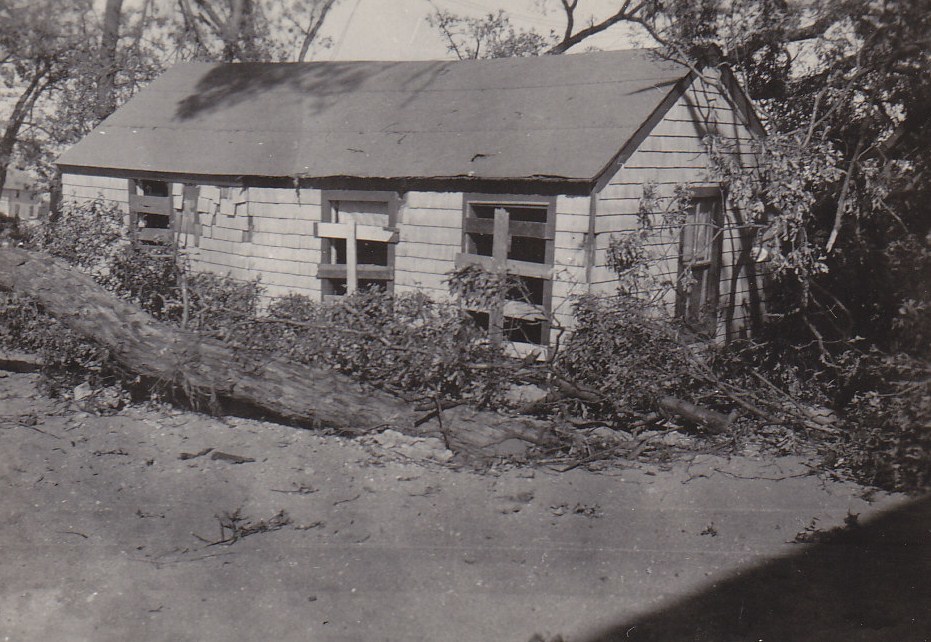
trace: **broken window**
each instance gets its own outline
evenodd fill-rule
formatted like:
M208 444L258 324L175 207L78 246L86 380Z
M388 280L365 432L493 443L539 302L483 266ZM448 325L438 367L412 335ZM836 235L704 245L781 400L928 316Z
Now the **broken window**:
M318 269L318 276L321 280L324 298L349 294L359 289L373 288L389 291L393 290L394 270L394 250L398 235L394 227L398 204L397 194L389 192L366 192L328 191L323 194L323 219L316 227L316 235L322 239L322 259Z
M162 241L173 242L175 217L171 194L172 185L166 181L147 180L129 180L129 202L130 232L134 239L143 243L149 243Z
M473 311L473 317L480 326L487 329L492 340L504 340L512 342L546 345L549 339L549 320L552 282L554 223L554 199L526 197L496 197L490 201L477 196L467 197L465 206L463 252L457 258L457 265L479 265L488 271L507 276L509 286L501 304L491 309Z
M713 333L716 326L722 255L722 231L723 221L721 196L694 198L681 231L676 303L676 314L694 329L706 333Z

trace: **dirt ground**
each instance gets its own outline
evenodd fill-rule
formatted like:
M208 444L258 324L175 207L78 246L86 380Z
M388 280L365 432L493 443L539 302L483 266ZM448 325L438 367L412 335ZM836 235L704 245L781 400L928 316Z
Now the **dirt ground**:
M442 450L342 438L244 419L218 419L172 409L135 406L102 418L36 393L37 374L0 373L0 640L209 640L501 640L506 641L689 640L930 640L931 512L927 499L891 496L813 475L803 460L789 458L693 456L671 466L632 464L598 472L503 466L479 474L444 462Z

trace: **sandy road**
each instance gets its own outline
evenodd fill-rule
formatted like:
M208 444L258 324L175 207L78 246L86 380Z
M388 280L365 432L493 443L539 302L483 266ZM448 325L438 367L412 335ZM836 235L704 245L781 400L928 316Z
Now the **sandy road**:
M802 559L819 545L791 543L813 521L819 530L841 525L848 512L858 513L860 524L888 509L908 509L916 501L876 494L868 504L860 487L813 477L799 460L697 457L664 469L642 465L596 473L577 470L562 474L540 469L503 468L480 474L432 461L414 461L377 446L249 420L223 421L191 413L131 407L112 417L97 417L40 396L35 390L36 374L6 374L0 386L0 640L457 640L537 640L650 639L650 627L678 616L684 629L666 639L923 639L928 621L910 595L921 600L929 584L909 579L909 570L929 563L927 540L892 552L903 595L889 594L874 613L855 600L870 594L869 579L845 602L820 565L807 582L805 563L769 576L773 561ZM231 535L219 525L234 515L259 531L229 543L213 544ZM811 594L786 603L767 599L767 584L778 590L779 582ZM835 608L805 609L805 628L792 623L791 604L833 603ZM685 607L696 596L710 601L699 618ZM256 461L241 463L211 457L216 450ZM733 583L757 577L747 589ZM259 520L280 528L262 531Z

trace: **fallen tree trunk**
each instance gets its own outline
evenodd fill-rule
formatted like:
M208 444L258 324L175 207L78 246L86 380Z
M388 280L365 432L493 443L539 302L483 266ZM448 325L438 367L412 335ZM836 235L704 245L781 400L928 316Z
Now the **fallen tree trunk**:
M547 443L552 434L545 422L461 407L444 410L440 416L419 423L420 414L408 403L382 391L366 388L338 372L295 364L274 357L258 361L218 341L161 323L135 306L112 295L86 275L49 256L18 249L0 248L0 289L19 292L31 296L50 314L76 333L106 348L114 361L127 370L182 392L189 400L214 399L247 405L290 423L332 427L349 433L363 433L392 428L409 434L442 433L452 448L476 454L487 446L512 437L530 443Z
M675 397L665 396L659 399L657 403L661 411L687 420L703 427L705 431L715 434L723 433L730 427L733 418Z

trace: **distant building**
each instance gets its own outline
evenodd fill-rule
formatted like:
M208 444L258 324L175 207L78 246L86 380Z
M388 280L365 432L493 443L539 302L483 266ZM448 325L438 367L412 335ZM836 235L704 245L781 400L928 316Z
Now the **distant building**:
M36 180L24 171L13 168L9 168L6 176L6 180L0 193L0 215L26 221L32 221L41 218L47 210L47 205L42 202L40 194L35 185Z

